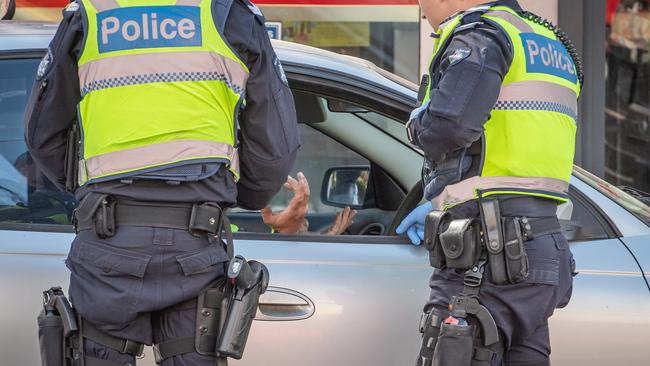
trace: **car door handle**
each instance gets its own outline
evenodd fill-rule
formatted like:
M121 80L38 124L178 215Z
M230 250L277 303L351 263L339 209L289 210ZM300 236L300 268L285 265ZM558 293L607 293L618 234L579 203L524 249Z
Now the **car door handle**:
M284 288L270 286L262 296L260 296L258 309L255 320L266 321L289 321L306 319L312 316L315 311L314 303L307 296L296 291Z

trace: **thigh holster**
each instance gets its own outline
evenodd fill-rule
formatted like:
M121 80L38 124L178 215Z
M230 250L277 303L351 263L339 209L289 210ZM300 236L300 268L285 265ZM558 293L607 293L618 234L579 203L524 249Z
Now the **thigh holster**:
M429 312L422 314L420 322L419 330L422 335L422 342L418 358L416 361L416 366L431 366L434 352L438 339L441 325L443 321L450 313L434 308L429 311Z
M121 353L133 356L138 356L142 354L144 345L140 343L110 335L100 330L90 323L83 320L74 310L60 287L54 287L44 292L44 307L38 317L39 335L39 340L41 352L42 365L47 366L120 366L121 363L91 357L84 354L84 339L88 339L105 347L113 349Z
M196 353L217 358L218 364L223 365L227 364L226 357L241 359L258 306L260 295L264 293L268 284L269 276L268 271L264 265L255 261L246 261L242 256L237 256L230 261L226 279L218 280L204 290L192 304L196 306L197 315L196 320L195 335L191 337L173 339L154 345L154 356L157 364L168 358L188 353ZM178 305L163 311L179 311Z

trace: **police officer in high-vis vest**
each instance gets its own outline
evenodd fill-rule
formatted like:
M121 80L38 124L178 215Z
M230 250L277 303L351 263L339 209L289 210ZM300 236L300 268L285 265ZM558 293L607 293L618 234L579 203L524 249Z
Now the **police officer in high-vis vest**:
M414 244L424 243L434 270L430 283L431 293L420 324L423 340L416 364L443 366L481 365L540 366L549 365L550 348L548 319L555 309L567 305L571 295L575 264L567 242L561 233L556 213L558 205L567 202L574 154L577 117L577 101L582 83L581 65L574 47L563 33L549 22L522 9L516 0L419 0L423 13L434 28L434 52L420 106L412 114L406 128L410 141L424 151L423 184L425 203L413 210L402 222L396 232L406 233Z
M153 345L156 361L164 365L212 365L222 356L238 357L249 330L237 327L251 322L257 303L244 297L250 289L269 279L259 264L236 263L228 249L229 225L223 212L233 206L261 210L282 186L294 162L299 144L295 105L282 66L272 48L261 10L248 0L78 0L65 7L62 21L41 63L25 119L26 142L33 159L52 182L75 193L79 203L75 215L77 234L65 263L71 272L69 296L79 321L80 337L66 343L68 356L88 366L133 365L144 344ZM221 328L227 324L233 342L219 346ZM237 286L254 277L250 286ZM223 280L227 270L232 282Z

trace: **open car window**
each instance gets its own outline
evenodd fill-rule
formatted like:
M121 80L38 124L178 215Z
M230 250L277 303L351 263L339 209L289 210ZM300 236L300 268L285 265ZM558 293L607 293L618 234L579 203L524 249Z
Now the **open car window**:
M26 105L40 60L32 58L16 58L14 59L0 59L0 220L0 224L25 224L70 225L75 202L73 195L60 192L37 168L28 152L24 141L23 118Z

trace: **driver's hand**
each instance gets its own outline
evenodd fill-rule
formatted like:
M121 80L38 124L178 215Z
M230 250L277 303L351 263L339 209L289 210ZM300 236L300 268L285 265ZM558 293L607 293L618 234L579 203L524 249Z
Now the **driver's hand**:
M353 223L353 219L357 213L357 211L352 209L349 207L345 207L345 209L337 213L334 224L324 233L327 235L339 235L346 231Z
M308 206L310 194L310 190L308 182L303 173L299 172L296 179L290 176L288 177L287 181L283 186L293 192L294 196L288 205L286 209L278 213L273 213L270 207L266 207L261 211L264 224L271 226L277 232L284 234L294 234L306 232L308 229L308 224L305 218L308 211Z
M426 216L433 210L431 202L426 202L416 208L404 218L404 219L396 229L397 234L402 234L406 233L411 241L413 245L420 245L424 237L424 228Z

